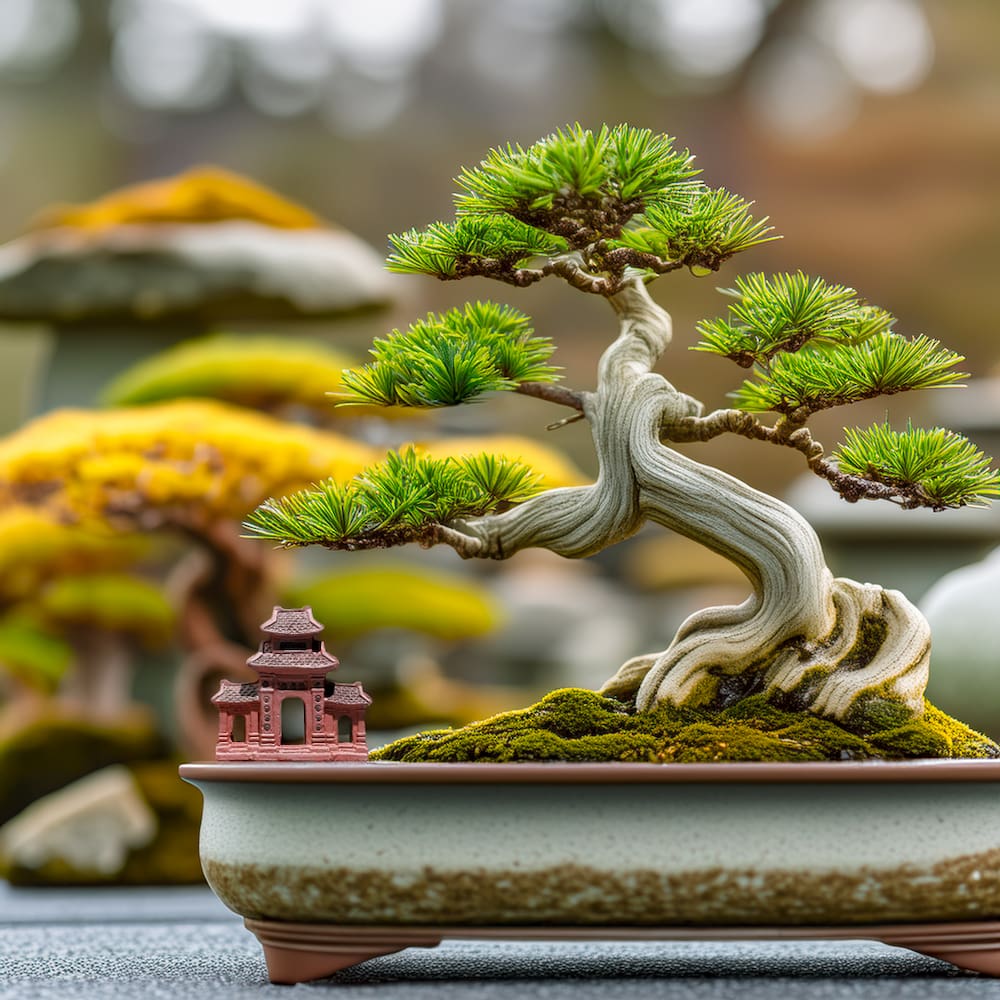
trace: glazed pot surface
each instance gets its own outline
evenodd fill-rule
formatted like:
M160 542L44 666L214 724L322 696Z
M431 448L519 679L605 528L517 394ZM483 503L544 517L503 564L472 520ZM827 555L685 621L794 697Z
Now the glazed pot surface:
M206 794L200 853L207 878L224 903L250 919L348 924L595 925L614 926L867 924L898 921L982 920L1000 914L1000 761L920 761L897 763L647 765L479 764L191 764L181 771Z

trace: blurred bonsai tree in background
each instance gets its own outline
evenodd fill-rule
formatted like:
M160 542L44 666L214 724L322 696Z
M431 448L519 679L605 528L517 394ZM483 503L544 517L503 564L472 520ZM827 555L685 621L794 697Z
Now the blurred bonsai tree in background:
M291 593L326 610L332 629L358 636L384 628L414 629L450 642L491 629L498 611L482 591L446 575L406 569L303 579L285 552L240 537L240 519L269 495L302 489L318 479L345 482L380 461L386 449L364 441L376 410L381 425L385 408L334 409L328 395L352 359L318 338L240 333L238 320L255 315L328 317L385 300L385 272L356 238L325 226L307 211L225 171L203 170L113 194L90 205L53 209L6 257L23 264L0 275L0 308L28 319L30 296L60 324L68 343L98 352L94 339L108 329L141 346L183 339L122 371L122 352L112 350L102 363L120 367L102 393L103 409L56 409L0 441L0 563L9 567L0 594L0 794L7 819L37 796L60 788L105 763L162 757L165 737L178 739L188 755L211 754L217 726L207 696L222 676L241 677L268 610ZM452 683L427 658L417 663L422 694L416 695L397 677L388 679L382 724L403 725L430 718L461 722L512 702L504 692ZM182 656L165 733L133 692L133 667L142 665L139 688L156 692L178 646ZM580 481L580 474L554 451L509 437L499 444L535 463L535 474L553 484ZM444 438L411 445L421 455L479 450L479 443ZM233 332L190 338L215 316L232 318ZM30 777L23 761L46 746L45 780ZM150 877L149 858L129 877ZM376 433L405 439L410 427ZM31 243L34 263L23 265L25 244ZM166 341L156 338L169 319Z

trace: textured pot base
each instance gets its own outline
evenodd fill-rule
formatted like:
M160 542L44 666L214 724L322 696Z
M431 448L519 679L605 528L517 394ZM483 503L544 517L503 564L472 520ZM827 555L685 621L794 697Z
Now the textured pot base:
M570 927L348 926L245 919L245 925L261 941L271 983L292 984L323 978L356 964L411 947L436 947L445 937L505 940L697 940L873 940L948 961L962 969L1000 977L1000 921L810 927Z

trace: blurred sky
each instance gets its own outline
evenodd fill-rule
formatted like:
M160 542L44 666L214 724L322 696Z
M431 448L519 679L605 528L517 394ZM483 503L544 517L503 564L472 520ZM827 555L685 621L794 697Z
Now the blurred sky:
M1000 363L1000 346L993 331L993 296L1000 259L1000 4L991 0L270 0L2 0L0 21L0 236L13 236L36 211L53 202L91 199L121 184L167 174L197 163L221 163L273 186L383 248L386 234L450 215L451 179L463 163L476 163L489 147L510 140L528 143L564 123L629 122L669 133L697 153L707 179L755 200L785 239L737 259L715 278L667 277L655 286L654 295L674 311L679 331L724 308L714 288L744 269L802 269L850 284L899 316L901 332L931 334L964 353L977 372ZM400 281L411 311L454 304L468 295L499 297L535 314L540 332L556 334L565 326L580 334L560 359L581 384L592 378L591 339L608 336L608 314L564 287L518 291L476 282L462 286ZM721 360L679 350L664 368L716 406L741 375ZM753 479L762 454L738 441L729 467Z

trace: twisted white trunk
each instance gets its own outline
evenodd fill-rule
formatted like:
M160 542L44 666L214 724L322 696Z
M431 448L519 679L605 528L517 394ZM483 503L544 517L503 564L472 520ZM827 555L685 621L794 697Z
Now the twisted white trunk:
M795 706L843 720L870 698L900 703L916 716L922 712L929 657L929 629L921 614L898 592L831 577L813 528L791 507L716 469L695 462L660 443L678 422L699 412L700 406L650 370L671 339L670 319L637 281L610 299L620 317L621 333L601 359L597 392L586 397L583 408L592 425L601 472L594 486L550 491L504 514L451 525L440 536L464 555L505 558L524 547L545 547L568 557L585 557L634 533L648 519L691 538L734 562L747 576L754 594L741 605L706 609L687 618L666 651L628 661L603 688L610 693L635 696L640 711L663 701L679 704L724 704L753 692L783 693Z

